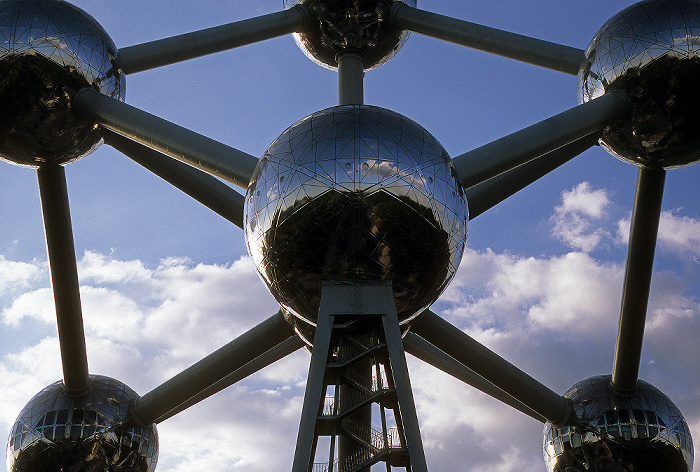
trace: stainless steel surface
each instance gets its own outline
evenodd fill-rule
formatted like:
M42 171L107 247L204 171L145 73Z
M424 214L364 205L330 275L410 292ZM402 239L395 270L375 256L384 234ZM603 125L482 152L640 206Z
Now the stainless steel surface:
M89 385L89 374L75 251L64 167L56 165L51 167L40 167L37 173L51 279L56 312L57 325L65 390L70 394L84 393Z
M7 448L8 472L47 472L66 471L83 472L102 471L125 472L154 472L158 456L158 437L155 425L141 426L130 420L129 405L138 395L126 385L116 380L101 376L90 376L91 389L82 396L66 396L60 381L48 386L33 397L20 413L12 428Z
M251 180L245 203L245 228L248 247L259 272L275 297L285 308L312 325L318 313L322 281L342 281L350 283L365 283L392 280L399 319L405 322L431 304L449 283L459 265L466 238L468 219L467 204L448 155L435 138L417 124L394 112L371 106L340 106L317 112L291 126L265 152Z
M573 401L575 416L565 426L555 427L549 423L545 424L543 447L545 461L549 472L566 472L569 467L583 471L690 472L693 468L693 448L691 435L688 426L681 413L669 398L656 388L642 380L638 381L636 393L632 395L616 395L610 385L611 375L602 375L579 382L566 392L565 396Z
M391 23L398 29L406 30L519 61L573 75L577 74L585 57L583 50L497 29L415 8L406 8L413 5L396 2L391 10Z
M364 83L363 56L356 52L346 52L338 55L338 89L339 105L360 105L364 104Z
M209 174L172 158L162 153L105 128L100 130L106 144L113 147L142 166L236 225L243 230L243 218L244 196L234 190L223 182Z
M134 401L133 415L141 424L151 424L182 404L197 396L234 372L283 342L294 333L279 312L242 334L238 337Z
M546 419L482 377L443 351L416 334L410 331L403 336L403 344L406 352L479 390L492 397L516 409L540 422L545 423Z
M294 33L297 44L308 57L319 65L334 70L338 67L337 56L345 52L359 52L364 58L364 69L369 70L383 64L396 55L408 38L408 31L397 30L390 24L389 16L392 5L396 3L404 3L416 7L416 0L357 0L352 2L345 0L284 0L285 7L290 8L299 4L306 6L311 16L309 27L303 32Z
M459 329L429 310L425 310L411 327L412 331L436 347L511 396L544 418L556 424L560 424L566 420L571 412L569 402L564 398L481 344Z
M614 92L570 109L455 157L453 161L463 187L468 188L498 176L530 161L558 149L595 132L600 132L606 127L628 116L631 108L629 100L624 92Z
M119 56L124 72L128 74L139 72L183 61L272 38L298 31L302 31L308 22L308 14L304 8L299 7L227 24L119 49Z
M579 139L497 176L464 190L469 204L469 213L470 221L486 211L567 162L591 147L596 145L599 139L599 132L597 132Z
M639 372L648 303L653 271L653 267L666 175L666 170L641 167L638 172L637 184L631 222L619 325L613 368L612 379L613 385L618 393L633 391L636 385Z
M72 113L70 99L64 88L76 90L87 86L118 100L123 100L125 93L125 78L116 59L117 48L105 31L90 15L66 2L54 0L0 0L0 101L2 108L0 115L0 158L16 164L35 167L44 164L64 164L89 154L101 144L101 136L91 121L78 118Z
M97 123L109 129L185 163L218 177L242 188L246 188L258 160L256 157L236 149L129 105L102 95L89 88L85 88L78 91L73 98L74 112L79 116Z
M580 101L589 101L612 90L622 90L628 93L634 105L631 119L623 120L605 130L601 143L613 155L633 164L667 168L677 167L697 162L700 158L700 89L697 84L697 78L700 74L700 43L697 39L700 34L700 2L687 0L646 0L629 7L611 18L597 33L588 47L584 66L579 74L578 92Z

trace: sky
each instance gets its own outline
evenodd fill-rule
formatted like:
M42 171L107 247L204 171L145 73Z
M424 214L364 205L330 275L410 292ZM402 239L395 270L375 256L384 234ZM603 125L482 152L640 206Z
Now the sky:
M259 278L246 250L243 232L109 147L105 146L66 168L91 373L117 378L143 394L268 317L279 308ZM467 246L456 277L432 310L548 386L561 394L579 380L612 371L628 233L637 169L595 147L470 222ZM577 105L576 78L413 34L394 59L365 75L365 102L397 111L424 126L455 156ZM126 102L258 157L286 127L307 115L337 103L337 75L310 62L288 36L127 77ZM210 471L253 471L290 470L310 355L302 350L159 425L160 445L159 472ZM62 378L35 171L1 162L0 183L0 431L6 436L22 406L41 388ZM679 406L696 438L700 438L700 208L697 189L700 165L668 171L639 378L659 387ZM542 456L542 424L496 401L409 355L409 367L429 470L463 472L544 472ZM515 1L420 0L419 8L584 49L604 21L633 2L619 0ZM93 15L122 47L280 10L283 0L184 1L180 0L119 1L75 0L75 4Z

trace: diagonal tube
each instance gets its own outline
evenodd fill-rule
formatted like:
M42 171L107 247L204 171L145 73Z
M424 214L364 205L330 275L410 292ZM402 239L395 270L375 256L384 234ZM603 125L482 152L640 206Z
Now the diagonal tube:
M246 190L258 158L228 146L112 98L90 88L84 88L73 95L73 111L83 119L95 122L106 128L116 132L158 151L240 187Z
M462 331L427 309L412 325L411 330L421 337L535 412L553 424L564 424L571 414L571 406L569 400L556 393L479 343Z
M469 188L465 190L469 209L469 218L473 219L487 210L506 199L547 174L598 143L600 133L596 132L575 141L504 173Z
M575 48L558 44L465 21L411 7L401 2L395 2L392 8L392 24L398 29L405 30L497 55L576 76L585 58L585 51Z
M414 333L408 332L403 339L404 348L406 352L485 393L490 396L522 412L536 420L545 423L546 419L506 393L491 383L433 345Z
M309 15L305 7L298 5L286 10L223 25L119 49L119 62L125 74L130 74L184 61L292 33L302 31L309 22Z
M101 133L106 143L142 166L171 184L240 228L243 228L243 219L244 197L211 175L175 160L161 153L105 128L102 128Z
M177 407L210 387L292 336L294 332L284 319L282 313L279 312L271 317L164 383L139 398L134 402L132 414L140 424L151 424L158 418L166 415Z
M47 248L56 313L65 391L67 395L80 395L89 388L89 376L76 261L65 174L64 168L59 166L40 167L37 171Z
M300 337L295 334L246 364L186 401L167 413L156 418L154 422L159 423L177 414L228 387L252 374L298 350L306 345Z
M612 378L612 385L618 392L627 393L635 392L638 377L647 308L652 275L654 256L660 218L666 171L662 169L656 169L643 167L639 169L634 206L631 223L626 270L623 291L621 311Z
M607 126L628 116L632 109L627 95L620 91L611 91L597 98L463 154L454 158L453 163L465 189L490 179L543 155L553 151L593 133L599 132Z

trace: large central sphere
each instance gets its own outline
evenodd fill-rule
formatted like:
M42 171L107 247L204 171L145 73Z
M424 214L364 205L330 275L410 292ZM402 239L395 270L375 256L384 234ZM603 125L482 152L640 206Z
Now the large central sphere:
M611 125L604 130L601 143L612 154L634 165L669 168L691 164L700 160L700 88L697 83L700 69L700 2L689 0L646 0L629 7L613 17L599 30L587 49L586 60L579 75L579 101L586 102L612 90L621 90L627 93L632 103L632 114L630 118Z
M322 282L369 283L392 280L399 320L407 321L435 301L454 275L460 261L466 240L468 213L465 197L448 154L436 139L418 124L392 111L370 106L339 106L317 112L293 124L270 146L258 164L249 186L245 206L245 229L247 245L259 272L272 293L285 309L310 324L314 324L318 313Z
M33 397L20 413L10 433L7 450L7 472L103 472L153 472L156 466L158 451L158 440L155 425L144 427L135 424L130 419L129 411L130 403L139 396L130 388L117 380L101 376L90 376L90 389L86 394L78 396L68 396L64 393L63 382L59 381L47 387Z
M572 399L575 416L567 425L557 427L547 422L544 431L544 456L548 472L691 472L693 468L693 445L689 428L680 411L666 395L651 385L639 379L636 392L632 395L617 395L612 388L610 375L595 377L579 382L566 392L565 397Z
M65 164L88 154L101 144L102 139L94 124L78 118L72 112L69 93L85 87L91 87L113 98L123 100L125 89L124 75L117 63L117 48L102 27L88 14L67 2L56 0L0 0L0 158L16 164L36 167L46 164Z

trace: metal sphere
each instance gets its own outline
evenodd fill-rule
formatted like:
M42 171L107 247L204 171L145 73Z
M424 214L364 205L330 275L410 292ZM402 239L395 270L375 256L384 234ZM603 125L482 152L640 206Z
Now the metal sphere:
M321 66L334 70L338 68L338 55L344 52L358 52L364 57L364 70L370 70L386 62L394 56L407 40L409 32L395 29L389 25L389 13L393 3L402 2L412 7L416 7L416 0L283 0L286 8L302 3L312 15L312 23L306 32L293 34L297 43L308 57Z
M399 320L405 322L434 302L452 278L459 264L466 240L468 213L466 199L448 154L433 136L416 123L390 110L369 106L339 106L317 112L297 122L282 133L263 155L250 181L245 203L245 231L248 248L260 274L274 296L284 308L309 324L314 325L319 309L322 282L361 283L392 281Z
M103 142L95 124L77 118L72 112L69 91L76 91L85 87L92 87L109 96L123 100L125 92L125 77L117 62L117 48L101 26L89 15L77 7L61 0L0 0L0 101L2 108L0 115L0 158L19 165L37 167L43 164L65 164L90 153Z
M632 395L617 394L612 391L610 374L595 377L579 382L566 392L565 396L573 401L575 417L564 426L556 427L547 422L544 429L544 458L549 472L589 471L610 472L691 472L693 467L693 448L691 435L687 424L679 410L668 397L655 387L641 380L637 384L637 391Z
M139 397L134 391L119 381L104 376L90 376L91 388L86 394L79 396L66 396L61 381L48 386L31 399L19 415L12 428L7 448L7 472L54 472L58 471L85 472L109 471L114 472L151 472L155 470L158 453L158 439L155 425L144 427L132 423L128 413L130 402Z
M578 88L580 101L585 102L612 90L624 90L629 96L633 105L631 118L609 126L603 133L601 143L609 152L627 162L640 166L672 168L686 165L700 161L700 88L696 85L700 72L700 2L689 0L646 0L629 7L611 18L598 32L587 49L585 62L579 74Z

